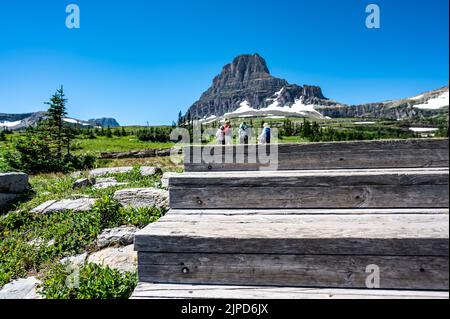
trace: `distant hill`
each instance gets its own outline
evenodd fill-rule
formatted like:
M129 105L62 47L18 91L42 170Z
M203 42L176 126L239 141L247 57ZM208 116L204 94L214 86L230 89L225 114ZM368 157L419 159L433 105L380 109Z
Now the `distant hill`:
M0 130L5 128L11 130L19 130L34 126L45 117L46 113L44 112L33 112L35 113L12 114L0 113ZM86 121L75 119L67 116L64 120L67 124L83 127L116 127L120 125L115 119L111 118L91 119L93 120Z

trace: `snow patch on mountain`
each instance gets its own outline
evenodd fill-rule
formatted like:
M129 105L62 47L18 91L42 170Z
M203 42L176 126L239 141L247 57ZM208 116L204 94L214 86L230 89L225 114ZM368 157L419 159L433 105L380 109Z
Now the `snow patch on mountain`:
M440 95L438 97L429 99L426 103L415 105L414 106L415 108L433 110L439 109L446 106L449 106L449 91L445 91L447 92L444 92Z
M15 122L3 121L5 122L0 122L0 127L5 127L10 128L20 125L22 121L13 121Z

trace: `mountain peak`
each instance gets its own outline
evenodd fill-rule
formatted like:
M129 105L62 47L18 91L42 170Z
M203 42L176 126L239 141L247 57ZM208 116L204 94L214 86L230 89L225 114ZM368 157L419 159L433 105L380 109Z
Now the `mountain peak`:
M290 85L286 80L274 77L270 73L265 60L258 53L253 54L246 54L235 57L231 63L224 66L220 74L214 78L212 86L206 91L202 95L199 100L192 105L186 114L186 118L204 118L210 116L221 116L239 109L243 103L255 109L260 109L270 107L275 108L279 108L283 106L291 106L300 100L305 103L311 104L319 100L325 99L319 87L307 86Z
M240 55L235 57L231 65L229 65L232 71L240 75L246 75L244 74L250 75L255 74L270 75L270 73L265 60L258 54L256 53L252 55L248 54Z

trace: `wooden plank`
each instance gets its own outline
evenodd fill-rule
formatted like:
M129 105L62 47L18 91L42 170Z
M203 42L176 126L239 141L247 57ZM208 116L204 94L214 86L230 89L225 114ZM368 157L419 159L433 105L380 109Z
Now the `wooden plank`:
M251 186L258 187L270 185L276 182L278 186L295 186L308 187L321 186L326 187L356 185L442 185L448 185L449 179L449 168L439 168L417 169L411 169L360 169L326 170L308 170L286 171L268 172L264 171L260 172L241 172L189 173L180 174L170 178L170 186L174 187L187 185L192 187L203 186L213 186L217 185L226 186Z
M280 144L276 146L278 170L317 169L370 168L411 167L448 167L449 163L448 146L448 139L438 139L434 140L401 140L346 142L318 143ZM259 154L270 154L272 146L259 145L241 146L219 146L191 147L185 149L185 172L215 171L258 170L266 165L259 160ZM210 155L219 154L218 163L198 155L203 153ZM227 159L232 158L231 162L225 160L223 154L227 154ZM194 153L199 160L193 161ZM249 161L248 153L252 154Z
M448 169L383 169L297 171L263 172L196 173L187 173L170 179L170 207L176 209L186 208L190 209L263 208L273 209L282 208L447 208L449 204L448 186L449 174Z
M366 289L322 289L279 287L247 286L213 285L168 284L159 284L140 282L132 295L131 299L244 299L248 300L257 299L395 299L449 299L449 292L424 291L409 291Z
M149 225L135 235L135 250L140 251L157 252L250 253L322 254L367 255L430 256L448 256L449 246L449 214L418 214L414 215L400 214L358 215L253 215L246 216L238 215L223 216L211 215L171 215L170 213L158 222Z
M447 291L449 287L449 276L448 257L383 256L286 255L276 254L208 254L194 253L190 254L182 253L143 253L138 254L139 261L138 272L140 281L160 283L214 284L239 285L254 285L329 288L367 288L366 281L371 272L366 270L369 265L376 265L379 269L381 289L440 290Z
M177 215L196 215L201 216L208 215L227 216L240 215L244 216L259 215L290 215L294 216L301 215L366 215L389 214L445 214L449 215L449 209L445 208L444 209L428 208L410 208L406 209L241 209L237 210L229 209L172 209L166 213L166 218Z
M271 187L246 187L188 188L170 187L170 207L175 208L208 209L271 208L275 209L280 208L389 208L424 208L428 207L439 208L449 207L449 193L447 185L386 186L342 187L279 187L275 184Z

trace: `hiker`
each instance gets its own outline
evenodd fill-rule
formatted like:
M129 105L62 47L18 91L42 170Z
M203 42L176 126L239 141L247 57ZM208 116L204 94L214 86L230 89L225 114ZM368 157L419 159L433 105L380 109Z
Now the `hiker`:
M218 144L223 145L225 145L225 128L224 126L220 126L216 133L216 137Z
M258 139L260 144L270 144L271 142L271 129L269 124L268 123L264 123L263 128L263 130L261 134Z
M225 145L232 145L233 132L232 131L231 123L229 119L225 119L224 131L225 139Z
M247 122L244 122L240 125L239 130L239 134L240 144L248 144L249 140L249 126L245 123Z

